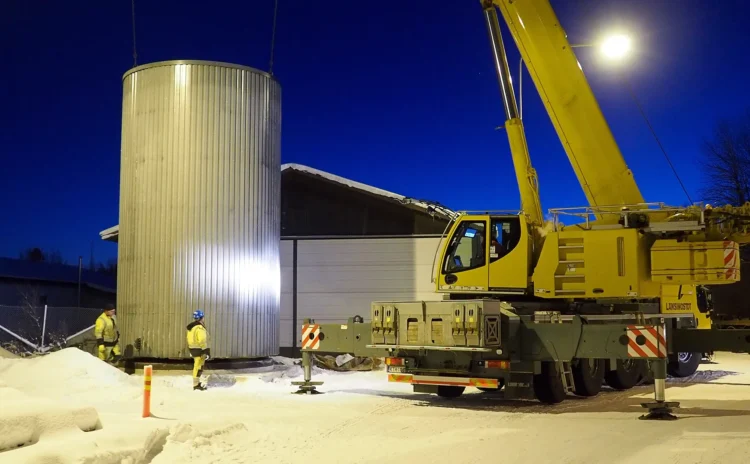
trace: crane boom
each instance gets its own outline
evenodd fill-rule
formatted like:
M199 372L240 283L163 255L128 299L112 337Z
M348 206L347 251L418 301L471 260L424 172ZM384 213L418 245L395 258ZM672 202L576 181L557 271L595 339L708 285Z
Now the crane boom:
M483 4L487 27L502 99L506 117L505 127L509 142L515 172L519 188L522 211L530 217L530 223L540 225L544 221L538 189L537 175L531 163L522 122L519 116L503 43L496 10L492 3Z
M549 2L534 0L491 0L501 12L553 124L588 201L592 207L642 204L644 200L631 171L626 164L616 142L561 26ZM607 222L609 216L599 216L600 221Z

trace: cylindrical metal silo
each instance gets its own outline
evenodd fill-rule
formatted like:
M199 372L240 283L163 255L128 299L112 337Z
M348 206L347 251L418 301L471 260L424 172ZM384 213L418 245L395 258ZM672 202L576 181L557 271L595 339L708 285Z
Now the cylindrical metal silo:
M248 358L275 355L278 351L280 291L279 236L280 230L280 86L274 78L259 70L231 64L200 61L169 61L148 64L131 69L123 76L123 94L117 316L126 357L177 358L187 357L186 328L195 309L204 310L213 358Z

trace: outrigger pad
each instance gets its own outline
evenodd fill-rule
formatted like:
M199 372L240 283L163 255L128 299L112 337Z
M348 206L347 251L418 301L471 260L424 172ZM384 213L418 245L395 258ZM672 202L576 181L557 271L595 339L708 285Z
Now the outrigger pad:
M307 394L311 395L316 394L321 394L324 392L316 391L316 386L319 386L323 384L323 382L316 382L308 381L310 382L300 381L291 382L291 384L299 387L297 391L291 392L294 394Z
M676 420L679 418L672 414L672 410L679 407L679 402L652 402L650 403L642 403L641 406L649 409L649 412L639 417L639 420Z

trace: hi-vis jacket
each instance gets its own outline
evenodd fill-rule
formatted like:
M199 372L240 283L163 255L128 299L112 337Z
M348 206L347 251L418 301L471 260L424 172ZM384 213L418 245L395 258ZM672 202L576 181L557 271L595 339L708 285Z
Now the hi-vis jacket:
M206 354L210 354L210 350L208 346L209 338L208 333L204 325L198 321L194 321L187 326L187 341L191 356L196 357Z
M119 338L119 332L117 329L116 321L114 317L110 317L103 313L97 318L95 325L95 336L99 345L111 346L115 346Z

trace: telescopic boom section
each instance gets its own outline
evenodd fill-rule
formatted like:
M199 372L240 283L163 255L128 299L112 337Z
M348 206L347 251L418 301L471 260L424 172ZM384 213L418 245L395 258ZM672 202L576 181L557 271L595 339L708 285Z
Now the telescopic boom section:
M521 201L521 208L529 217L529 222L541 225L543 218L538 189L538 185L536 173L532 167L522 123L519 117L508 66L499 26L496 8L490 3L483 6L497 74L506 117L505 127L509 141L514 168L518 183Z
M490 0L499 8L555 128L591 207L600 207L637 204L645 202L632 174L627 166L562 28L548 0ZM488 10L485 0L483 4L486 15ZM605 216L599 219L603 222L609 219Z

